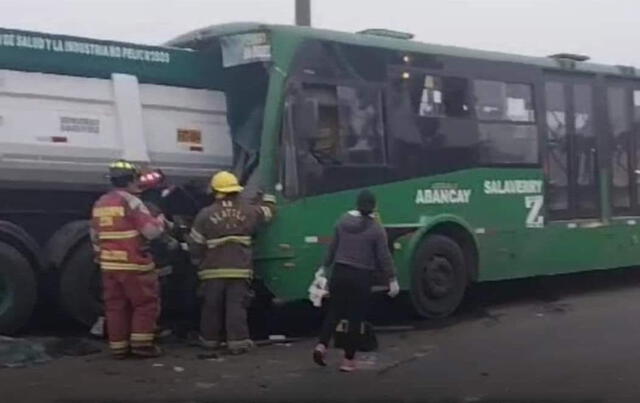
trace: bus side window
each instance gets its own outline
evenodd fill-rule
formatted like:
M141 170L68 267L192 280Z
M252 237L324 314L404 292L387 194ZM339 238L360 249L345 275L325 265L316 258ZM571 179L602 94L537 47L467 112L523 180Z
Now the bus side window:
M304 85L303 95L305 107L303 112L297 107L296 118L296 130L303 153L308 153L319 165L332 165L340 163L339 150L340 129L338 111L337 91L335 86L323 85Z
M475 80L474 85L475 109L477 118L480 122L478 126L480 139L480 162L486 164L538 164L537 128L535 124L535 116L533 104L532 87L528 84L498 82L500 81Z
M395 178L408 178L475 167L477 159L477 123L472 117L471 81L465 77L455 76L439 76L432 73L413 69L409 71L403 67L393 66L389 72L389 82L385 123L390 145L390 164L394 169Z
M382 101L380 89L370 88L357 88L345 86L315 85L304 85L304 98L315 104L315 110L313 126L301 134L306 138L305 152L309 153L318 163L325 166L340 165L369 165L384 164L385 156L381 108ZM308 116L301 119L307 120Z
M466 117L470 114L468 90L468 80L456 77L440 77L428 74L417 74L413 80L419 82L418 86L421 87L421 92L417 111L417 115L423 117ZM415 88L416 84L414 81L413 85Z
M337 90L339 102L340 135L342 155L341 159L344 164L355 165L363 164L376 165L384 165L386 154L384 148L384 141L381 109L382 99L380 90L376 88L364 87L359 88L340 86Z

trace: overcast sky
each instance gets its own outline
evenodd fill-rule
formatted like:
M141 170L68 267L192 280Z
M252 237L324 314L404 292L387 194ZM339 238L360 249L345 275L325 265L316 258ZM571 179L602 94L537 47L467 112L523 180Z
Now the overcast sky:
M318 27L354 32L366 28L381 27L412 32L420 41L541 56L562 52L585 54L598 62L640 66L640 0L328 0L313 0L313 24ZM0 26L5 27L152 44L158 44L193 29L219 23L238 21L258 21L274 23L293 23L294 0L0 0Z

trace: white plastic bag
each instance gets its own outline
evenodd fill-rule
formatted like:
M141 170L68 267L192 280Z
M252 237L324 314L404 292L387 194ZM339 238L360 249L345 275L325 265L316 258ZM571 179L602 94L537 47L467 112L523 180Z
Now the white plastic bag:
M308 290L309 294L309 300L313 303L314 307L321 307L323 298L328 294L328 281L323 267L320 267L316 272L313 280Z

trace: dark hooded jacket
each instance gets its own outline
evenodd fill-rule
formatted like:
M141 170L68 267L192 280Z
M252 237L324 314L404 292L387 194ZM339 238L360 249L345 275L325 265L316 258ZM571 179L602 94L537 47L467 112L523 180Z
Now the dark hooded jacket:
M352 211L345 214L336 224L335 233L326 255L324 264L328 269L337 263L360 269L373 271L382 270L388 279L395 277L395 268L389 247L386 233L384 229L374 218L362 215L356 211Z

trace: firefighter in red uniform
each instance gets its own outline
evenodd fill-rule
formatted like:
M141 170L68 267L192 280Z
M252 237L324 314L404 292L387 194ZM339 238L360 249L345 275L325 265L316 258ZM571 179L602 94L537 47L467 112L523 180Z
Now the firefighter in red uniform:
M250 298L250 282L252 278L252 237L260 224L270 221L275 212L275 197L266 194L261 205L253 205L241 199L240 193L243 189L233 174L224 171L217 174L212 178L211 185L217 197L213 204L203 209L195 219L190 236L189 245L193 260L199 264L199 275L204 296L201 318L201 343L204 348L215 349L221 347L223 329L226 330L227 347L232 354L241 354L253 347L249 334L246 309Z
M110 348L115 358L124 358L130 352L137 356L152 357L160 355L161 351L154 341L154 334L160 309L158 276L149 249L149 242L160 242L164 234L164 225L161 219L153 217L147 208L136 195L140 192L138 170L132 163L120 160L110 165L109 176L114 189L102 196L94 205L92 215L91 235L103 274L103 292Z

